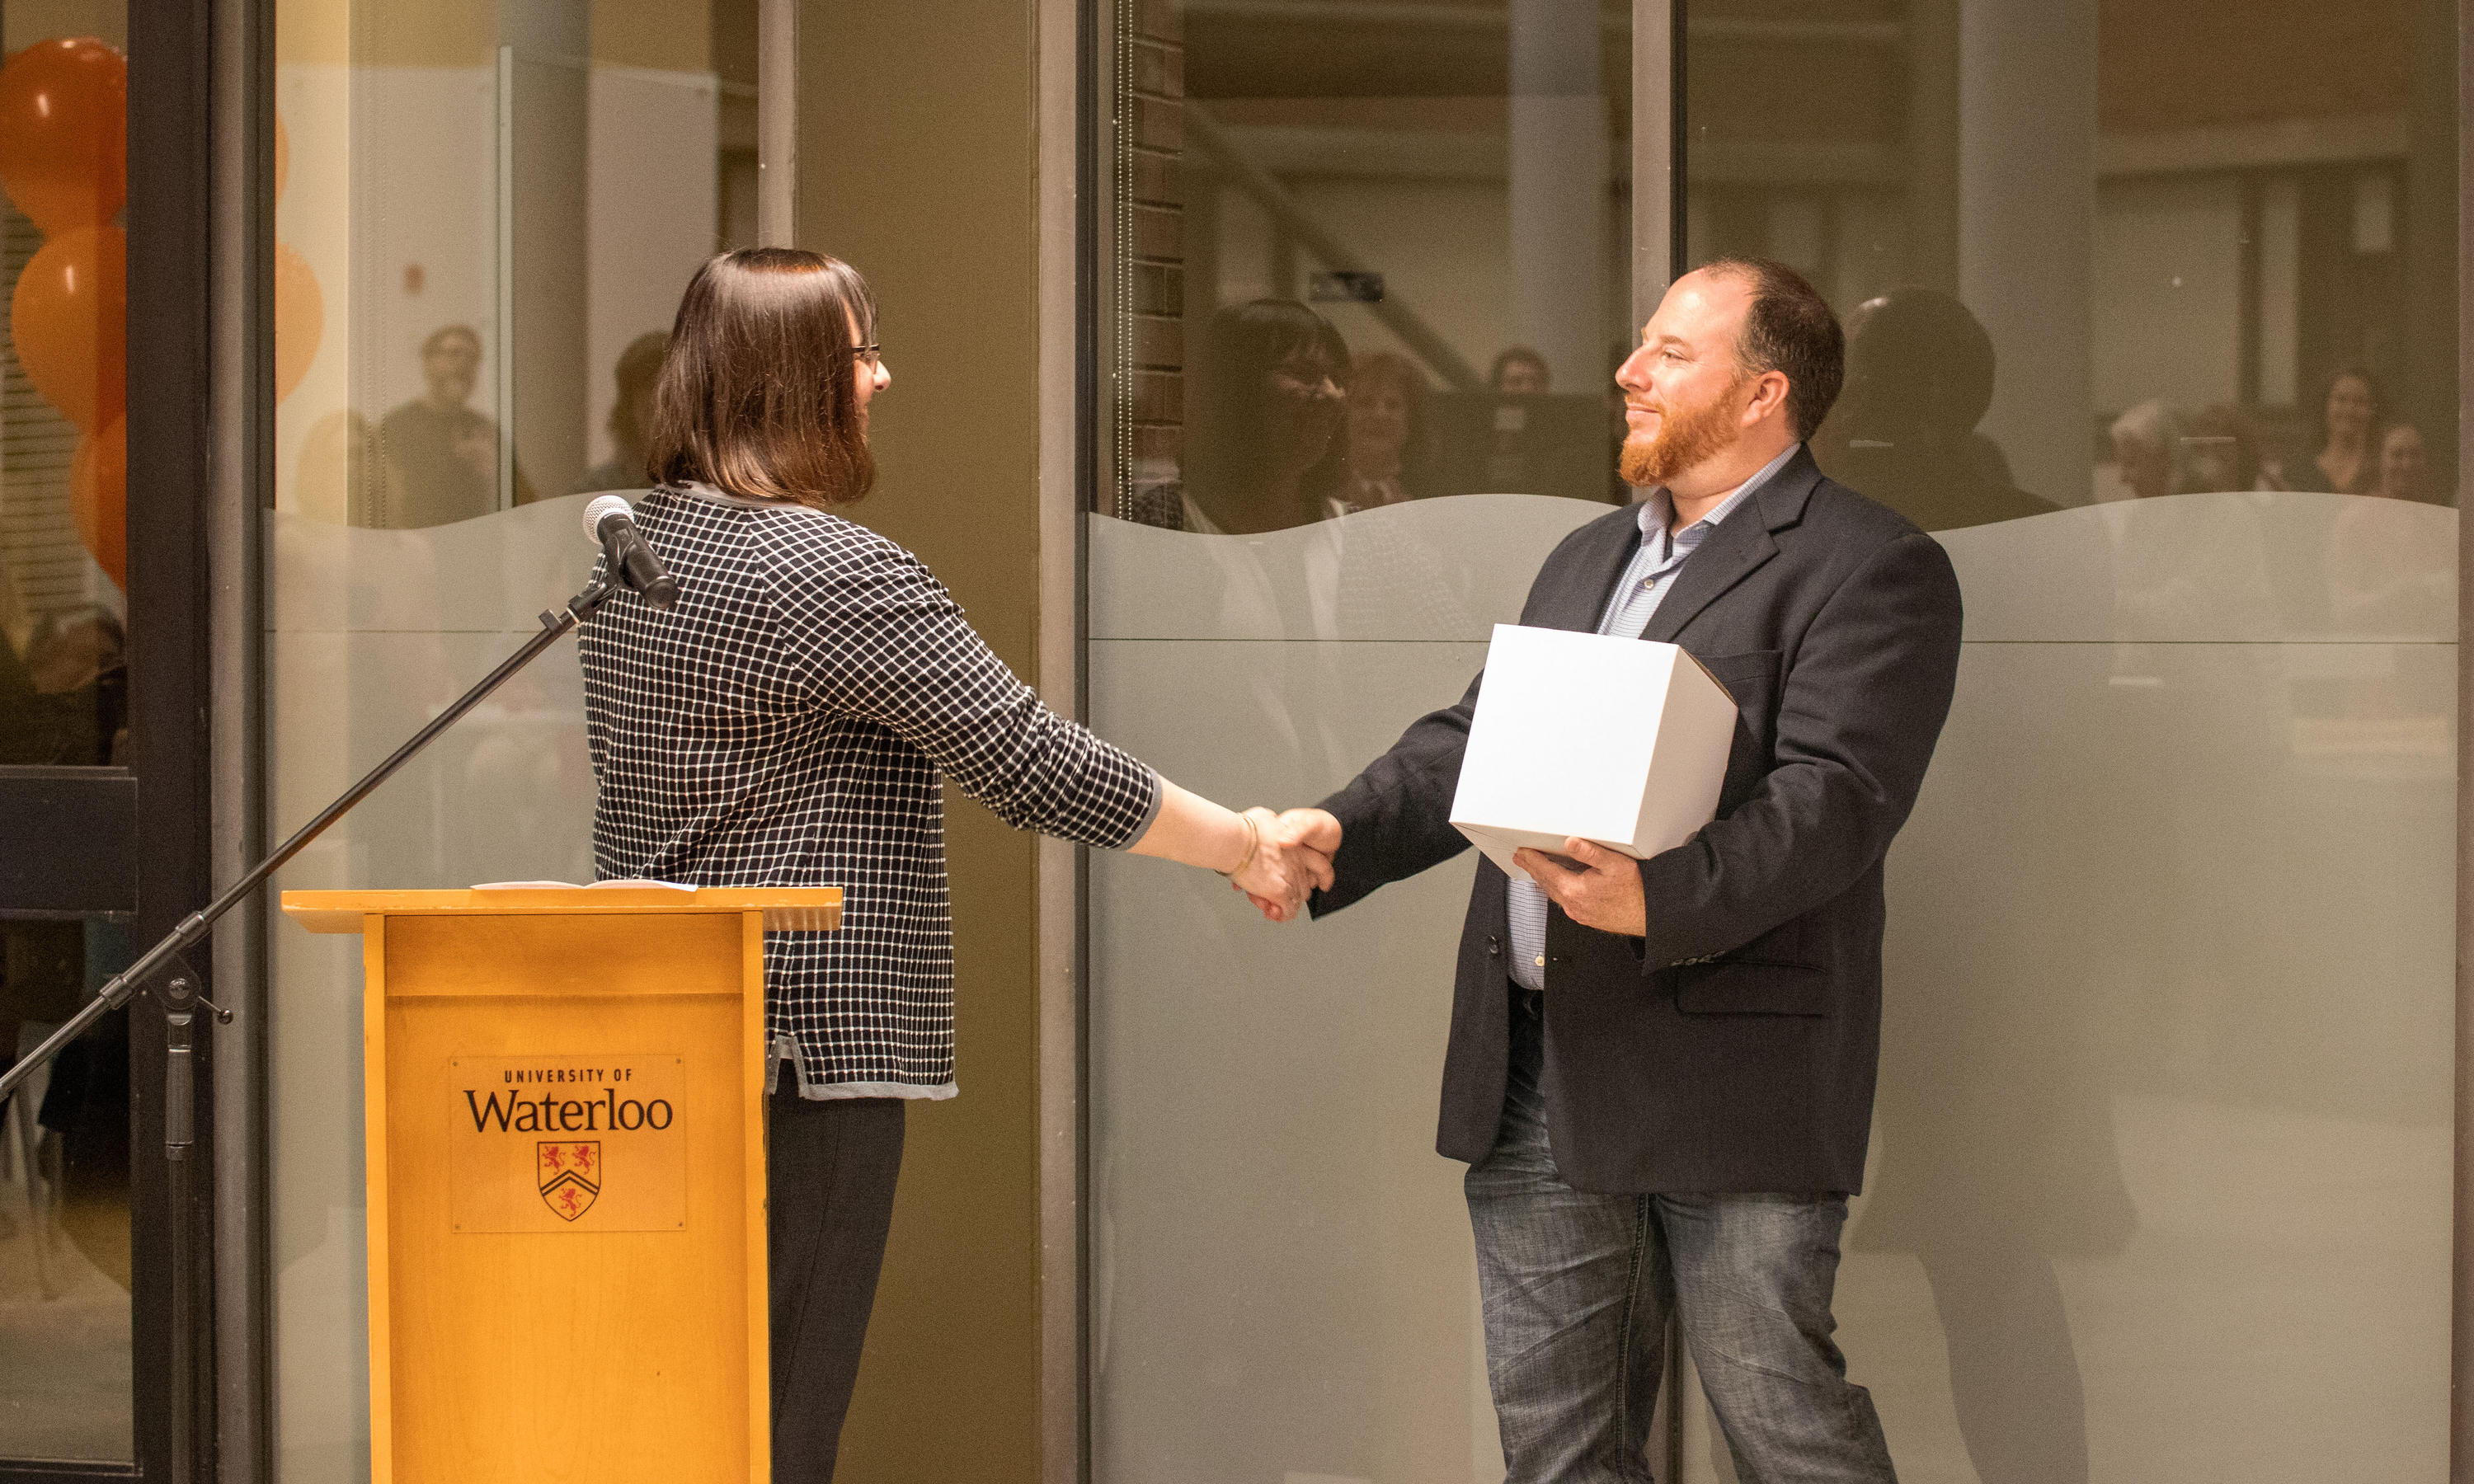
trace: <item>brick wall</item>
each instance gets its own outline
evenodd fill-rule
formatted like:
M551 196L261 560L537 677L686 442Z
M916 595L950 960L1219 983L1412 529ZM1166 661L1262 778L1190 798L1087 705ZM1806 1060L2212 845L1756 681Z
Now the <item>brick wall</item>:
M1118 139L1118 251L1121 255L1121 369L1126 377L1119 501L1132 489L1175 476L1183 446L1184 268L1182 174L1184 72L1181 0L1121 0L1119 56L1123 138Z

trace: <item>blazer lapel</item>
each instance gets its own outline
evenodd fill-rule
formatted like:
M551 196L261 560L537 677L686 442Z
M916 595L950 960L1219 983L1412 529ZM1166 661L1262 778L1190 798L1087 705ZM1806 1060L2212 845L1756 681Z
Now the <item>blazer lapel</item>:
M1775 555L1778 549L1771 533L1798 520L1820 473L1807 451L1801 451L1714 529L1702 546L1686 562L1672 587L1661 603L1641 637L1668 643L1692 618Z
M1531 626L1594 633L1614 586L1632 557L1639 538L1637 507L1627 510L1627 521L1604 520L1600 532L1571 556L1568 571L1553 583L1540 583L1540 602L1521 621Z

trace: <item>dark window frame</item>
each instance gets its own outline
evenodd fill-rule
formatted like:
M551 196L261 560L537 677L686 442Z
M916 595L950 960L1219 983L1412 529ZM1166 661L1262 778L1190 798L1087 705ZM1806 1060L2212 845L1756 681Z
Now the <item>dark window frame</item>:
M130 756L127 769L12 769L0 781L0 809L48 794L61 819L91 816L113 826L103 860L85 832L64 827L40 844L89 878L105 866L117 877L90 900L33 901L16 915L57 917L133 906L136 936L151 943L208 898L208 513L207 322L211 11L207 0L132 0L129 8L128 418ZM133 1462L0 1459L0 1481L65 1481L170 1476L177 1448L197 1463L192 1478L211 1480L212 1354L211 1296L213 1162L208 1142L193 1150L193 1200L185 1211L170 1210L164 1158L164 1019L151 999L129 1007ZM203 1355L191 1439L172 1433L169 1314L175 1282L188 1282ZM184 1221L195 1262L185 1277L171 1270L171 1221ZM212 1088L201 1078L197 1126L211 1127ZM200 1047L211 1054L212 1025L206 1022Z

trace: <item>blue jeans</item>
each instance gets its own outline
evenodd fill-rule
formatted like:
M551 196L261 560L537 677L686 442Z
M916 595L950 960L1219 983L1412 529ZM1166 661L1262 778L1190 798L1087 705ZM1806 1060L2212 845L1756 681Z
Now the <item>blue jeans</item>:
M1867 1391L1847 1381L1831 1309L1846 1202L1841 1196L1795 1194L1595 1194L1574 1190L1556 1174L1540 1089L1542 1031L1538 1021L1516 1011L1505 1109L1493 1151L1467 1173L1465 1187L1476 1242L1489 1373L1511 1484L1645 1484L1654 1477L1646 1458L1670 1311L1679 1315L1683 1333L1743 1484L1895 1483L1883 1433Z

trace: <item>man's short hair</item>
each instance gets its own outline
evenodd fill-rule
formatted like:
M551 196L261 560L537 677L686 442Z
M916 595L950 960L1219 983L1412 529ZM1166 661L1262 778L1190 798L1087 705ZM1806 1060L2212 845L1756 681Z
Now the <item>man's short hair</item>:
M1749 375L1777 371L1788 378L1787 412L1797 439L1808 439L1828 416L1842 388L1845 371L1845 337L1840 322L1824 298L1795 269L1770 258L1721 256L1702 265L1701 272L1742 279L1750 284L1753 298L1737 346L1738 363Z

